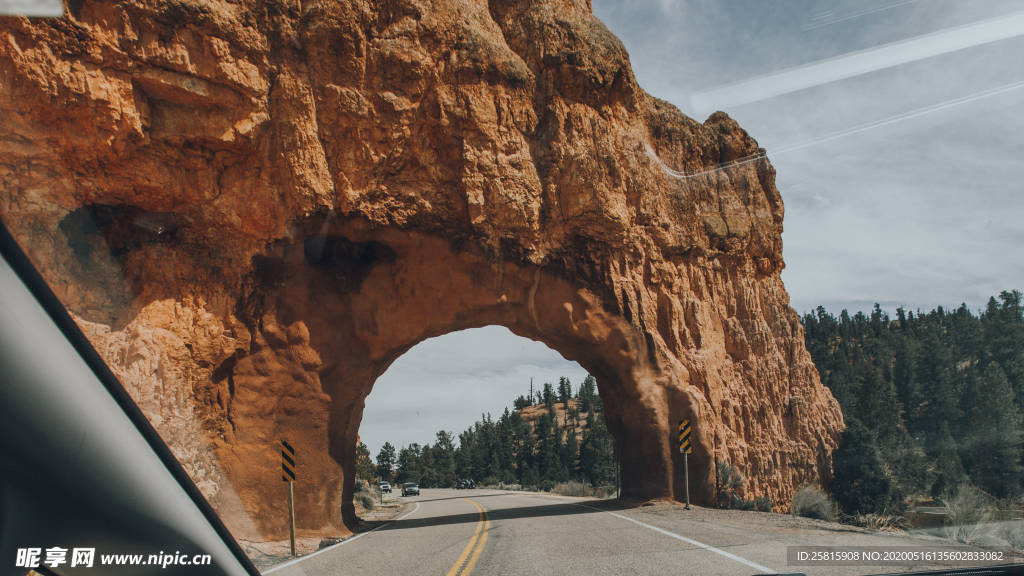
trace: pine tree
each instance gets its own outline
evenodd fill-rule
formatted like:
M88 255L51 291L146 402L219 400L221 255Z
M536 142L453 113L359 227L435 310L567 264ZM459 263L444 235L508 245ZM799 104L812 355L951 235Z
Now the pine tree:
M539 481L539 476L537 462L537 447L536 438L530 423L520 419L514 423L516 440L516 475L522 485L535 486ZM527 471L532 471L537 479L531 481Z
M399 484L407 482L411 482L420 483L421 474L420 463L421 449L418 444L414 443L399 450L397 461L397 468L395 476L395 481Z
M938 442L938 456L933 467L934 479L929 490L933 497L939 499L945 498L952 494L963 482L966 476L962 462L957 452L958 448L947 426L941 432L942 436Z
M1024 307L1022 307L1022 294L1016 290L1009 292L1001 292L998 300L991 298L982 318L984 329L984 360L986 364L990 361L999 364L1012 388L1019 409L1024 410Z
M1021 483L1021 416L1014 399L1014 394L1009 382L998 363L992 361L985 370L976 395L976 404L972 416L973 428L968 455L972 479L984 490L997 497L1003 497L1018 494Z
M395 447L388 442L385 442L377 456L376 461L377 467L376 471L377 475L386 481L391 481L395 467L397 457Z
M841 509L848 514L882 513L893 504L893 486L891 480L885 471L883 463L877 447L877 440L870 430L857 420L848 421L839 447L833 454L833 469L832 492Z
M551 413L545 411L534 424L534 434L537 440L537 470L542 480L553 480L557 470L557 458L556 441L553 432L553 425Z
M514 442L515 438L513 416L507 408L497 423L497 427L496 450L498 458L498 466L499 476L504 483L515 483L515 449ZM507 480L508 476L512 477L511 481Z
M459 434L459 445L455 452L456 472L459 479L473 479L477 471L474 466L474 455L476 440L476 436L473 429L471 428Z
M613 444L611 436L607 430L602 418L595 417L595 411L590 411L587 415L585 432L580 446L579 457L579 467L581 475L593 486L606 486L612 483L614 478L613 457Z
M543 394L542 392L543 403L548 410L553 410L556 402L556 395L552 386L550 383L545 383L543 387Z
M420 482L420 487L430 488L447 487L440 482L435 458L436 450L432 448L428 443L421 449L419 466L421 471Z
M531 466L524 469L520 482L522 486L533 488L537 487L541 482L539 473L536 467Z
M937 456L937 441L940 436L940 430L943 425L954 426L962 417L960 406L960 394L956 387L955 364L949 349L942 340L942 336L945 332L942 322L944 314L940 307L925 318L921 331L922 341L921 355L915 372L918 378L917 387L920 391L920 404L909 407L908 423L911 430L923 438L925 451L932 457Z
M457 477L456 471L454 438L452 433L441 430L436 435L436 441L434 449L434 460L437 471L437 485L443 487L448 487L453 485Z
M564 376L559 378L558 393L558 401L566 408L568 408L568 403L572 396L572 387L569 379Z
M579 402L579 408L581 412L590 412L598 407L600 400L596 387L596 381L593 376L588 374L584 379L580 386L578 393Z
M371 454L366 444L360 441L357 446L356 453L356 476L367 481L371 481L375 479L377 475L377 470L371 458Z
M513 403L514 410L521 410L532 405L532 401L523 396L519 396Z
M570 478L574 478L578 476L578 467L579 445L574 428L566 427L565 432L567 436L562 448L562 466Z

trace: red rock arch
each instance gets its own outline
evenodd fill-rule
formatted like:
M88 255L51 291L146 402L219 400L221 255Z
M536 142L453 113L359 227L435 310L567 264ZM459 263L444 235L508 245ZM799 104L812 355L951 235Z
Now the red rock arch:
M542 342L594 374L607 409L606 419L621 457L623 497L634 499L682 499L682 462L674 446L675 423L682 418L694 421L694 452L691 457L691 499L696 504L715 505L714 462L725 458L739 465L751 479L748 495L768 495L779 502L797 483L817 479L827 444L810 464L788 479L757 472L745 451L749 446L720 446L726 436L719 408L707 400L708 385L695 366L681 362L658 330L643 330L644 323L657 321L645 311L627 314L613 294L568 276L562 268L502 261L477 246L456 244L444 238L373 226L365 221L317 218L302 227L316 233L297 243L280 243L275 258L261 263L250 298L259 297L259 340L268 344L233 367L235 386L252 391L254 397L263 398L282 380L278 372L257 369L257 365L294 365L301 354L289 349L296 343L319 354L304 370L316 369L323 394L320 426L307 426L314 411L298 411L307 424L277 422L310 451L324 450L341 470L340 491L332 497L316 491L303 502L309 528L329 526L339 505L345 524L354 518L351 500L356 441L365 398L375 382L397 358L423 340L458 330L500 324L518 335ZM750 443L788 448L801 439L789 436L785 416L747 423L760 438L745 437ZM261 498L274 491L273 471L259 471L272 482L250 481L253 486L263 485ZM272 428L251 420L249 429ZM268 520L265 533L282 523ZM239 461L248 472L260 468ZM709 329L702 337L705 341L715 336ZM234 475L247 475L240 467Z
M301 476L297 488L300 534L342 533L350 508L352 453L362 400L389 363L420 340L452 330L495 323L545 343L594 372L609 407L608 424L622 451L625 494L639 498L679 496L679 462L670 442L672 421L695 420L694 500L711 500L711 462L727 459L747 476L746 496L766 495L783 506L801 481L826 481L842 421L838 405L821 383L804 345L802 330L781 280L783 203L771 167L755 140L721 112L700 123L642 90L633 76L626 51L583 1L429 2L398 0L293 3L82 0L62 20L0 19L0 215L236 535L251 539L283 536L286 505L274 446L284 434L296 439Z

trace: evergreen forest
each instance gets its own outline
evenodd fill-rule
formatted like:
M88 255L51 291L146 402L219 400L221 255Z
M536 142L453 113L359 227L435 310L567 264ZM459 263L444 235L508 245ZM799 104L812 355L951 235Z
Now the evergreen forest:
M900 513L908 500L923 497L947 498L967 482L997 499L1021 495L1022 463L1021 436L1024 407L1024 316L1020 291L1011 291L990 299L984 309L974 313L964 305L954 310L939 307L927 313L897 309L893 319L876 304L871 314L842 312L837 318L821 307L802 317L807 347L823 381L841 405L846 425L839 448L833 453L832 495L846 514Z
M594 378L588 375L575 392L569 378L561 377L557 385L549 383L516 399L510 412L508 408L495 420L489 413L457 436L444 430L437 432L435 444L421 445L414 443L399 449L386 442L373 462L366 446L361 442L357 450L357 475L367 480L379 476L394 483L415 482L425 488L452 487L457 479L473 480L479 485L515 484L549 490L554 484L573 480L597 487L612 485L615 481L612 437L605 427L603 409ZM542 407L539 411L529 410L533 416L530 420L523 417L524 410L534 406Z

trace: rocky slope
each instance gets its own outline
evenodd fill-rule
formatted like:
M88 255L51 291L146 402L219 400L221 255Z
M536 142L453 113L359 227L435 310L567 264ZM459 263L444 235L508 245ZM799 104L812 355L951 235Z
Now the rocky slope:
M286 436L298 447L298 534L337 536L354 517L351 501L355 442L365 396L390 363L420 340L460 329L497 323L550 346L596 375L623 464L623 490L627 496L672 498L680 493L682 461L672 448L676 419L696 421L690 490L696 502L712 502L714 460L736 463L749 480L746 493L784 502L799 483L826 480L842 419L837 403L820 383L782 283L782 202L771 167L752 138L722 112L699 124L637 86L624 48L581 0L333 0L123 0L69 0L67 16L59 20L0 18L0 215L236 535L251 541L280 539L287 532L285 492L275 442Z

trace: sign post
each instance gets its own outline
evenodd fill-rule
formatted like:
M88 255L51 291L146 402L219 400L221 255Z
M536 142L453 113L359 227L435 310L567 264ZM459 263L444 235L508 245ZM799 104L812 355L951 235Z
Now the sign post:
M679 420L679 452L684 454L684 474L685 484L686 504L685 509L690 510L690 505L688 478L688 455L691 451L691 443L690 436L691 432L689 420Z
M296 476L295 467L295 450L286 439L280 442L281 447L282 465L282 480L288 483L289 497L290 539L291 556L295 556L295 527L294 494L293 487Z

